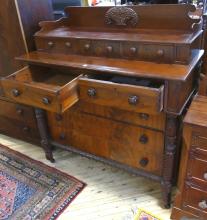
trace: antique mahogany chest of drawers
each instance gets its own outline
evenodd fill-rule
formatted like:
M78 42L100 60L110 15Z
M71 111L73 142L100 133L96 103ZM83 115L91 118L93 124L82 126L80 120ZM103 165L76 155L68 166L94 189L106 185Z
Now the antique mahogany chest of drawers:
M99 160L160 182L162 186L164 205L169 208L170 202L171 188L176 179L177 164L179 160L180 142L180 137L182 125L182 117L186 107L197 88L197 80L199 76L199 67L203 52L201 48L202 32L202 20L191 18L188 14L196 9L191 5L147 5L149 6L115 7L69 7L65 9L66 17L54 22L40 22L41 30L35 34L36 51L20 56L19 60L26 62L29 66L1 80L5 96L17 102L35 107L42 145L45 151L47 159L54 161L52 153L52 146L63 148Z
M177 220L186 218L203 220L207 219L207 97L201 96L197 96L192 103L184 121L184 127L182 156L181 160L179 178L179 191L177 194L175 202L173 209L171 218Z

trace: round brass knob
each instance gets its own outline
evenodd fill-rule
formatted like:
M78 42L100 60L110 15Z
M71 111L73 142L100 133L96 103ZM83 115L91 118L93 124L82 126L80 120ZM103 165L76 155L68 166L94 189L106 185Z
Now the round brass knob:
M138 96L132 95L133 96L129 96L128 101L129 104L132 105L136 105L137 104L139 100Z
M198 203L198 207L202 209L207 209L207 201L206 200L202 200L202 201Z
M139 163L142 167L146 167L147 166L149 162L148 158L142 158L139 162Z
M51 41L49 41L48 44L49 47L53 47L54 45L55 44Z
M16 97L20 96L20 91L16 89L13 89L12 92L13 96Z
M48 105L50 104L50 100L49 99L44 97L42 100L43 104Z
M84 48L85 48L86 51L90 49L90 44L85 44Z
M206 173L204 173L203 177L206 181L207 179L207 171Z
M139 142L143 144L144 144L148 143L148 139L147 135L144 134L140 136L142 137L139 138Z
M71 47L71 43L69 42L67 42L65 43L66 47L70 48Z
M91 97L95 97L96 95L96 90L93 88L89 88L87 94L88 92L88 96Z
M113 47L111 46L107 46L106 48L108 53L111 53L113 51Z
M157 55L160 57L162 57L164 54L164 50L160 49L157 51Z
M134 54L136 53L137 49L135 47L131 47L130 50L131 53Z
M144 113L140 113L139 116L140 118L144 120L148 120L149 118L149 114Z

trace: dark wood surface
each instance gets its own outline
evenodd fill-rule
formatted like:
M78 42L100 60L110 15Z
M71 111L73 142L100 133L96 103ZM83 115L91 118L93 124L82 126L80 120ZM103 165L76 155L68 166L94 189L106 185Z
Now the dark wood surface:
M181 219L186 216L191 217L198 219L205 220L207 217L207 175L206 171L207 163L207 152L206 154L207 146L207 115L206 111L207 107L207 98L203 96L196 96L192 103L186 116L184 120L184 131L183 135L184 139L183 146L182 155L179 174L179 190L176 196L172 213L171 218L174 219Z
M128 171L136 169L141 175L160 182L162 187L164 206L170 208L172 186L176 181L176 176L181 146L182 117L198 85L200 61L204 52L201 48L202 32L202 21L188 16L189 12L193 12L197 9L190 5L150 5L152 6L129 7L110 7L66 8L66 15L71 15L58 21L40 22L41 30L35 34L35 39L37 50L21 56L17 59L29 64L29 68L17 72L1 80L5 95L20 103L31 105L37 108L36 113L43 149L45 150L46 158L53 162L52 145L77 152L83 152L87 155L94 155L93 158L98 159L108 160L110 164L119 164L119 167L128 167ZM47 119L43 109L48 110Z

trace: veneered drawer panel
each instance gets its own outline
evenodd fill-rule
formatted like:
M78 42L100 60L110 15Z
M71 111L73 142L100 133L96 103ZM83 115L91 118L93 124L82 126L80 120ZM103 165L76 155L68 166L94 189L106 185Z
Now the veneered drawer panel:
M98 156L103 156L127 165L147 171L151 172L157 175L161 175L163 158L164 144L164 137L162 132L157 132L149 129L145 129L137 126L127 125L129 124L114 121L100 117L75 111L68 110L63 115L62 122L62 126L56 126L55 116L49 112L48 119L51 134L53 139L58 142L75 147Z
M87 102L101 105L106 106L114 107L120 109L136 112L143 112L155 114L161 112L163 108L163 99L164 85L155 85L158 87L153 87L153 85L147 86L132 85L125 83L118 83L115 81L124 80L124 76L119 79L111 77L104 77L104 79L95 76L91 76L88 78L82 78L79 80L79 84L80 100Z
M192 138L192 146L198 148L202 149L207 150L207 137L203 137L199 135L195 135L195 133Z
M185 188L183 200L183 209L200 217L200 219L207 219L207 191L204 191L194 186L187 182L185 185Z
M78 101L77 87L77 83L79 76L59 72L60 70L56 69L52 69L44 67L32 66L31 68L27 67L3 79L2 80L2 85L4 92L5 96L15 101L16 102L25 104L51 111L61 113Z

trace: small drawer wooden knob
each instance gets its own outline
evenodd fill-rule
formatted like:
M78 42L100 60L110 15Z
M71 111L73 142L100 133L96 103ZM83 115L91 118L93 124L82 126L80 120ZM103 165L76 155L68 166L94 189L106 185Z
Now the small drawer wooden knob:
M95 97L96 95L96 90L93 88L89 88L87 92L88 96L91 97Z
M160 49L157 51L157 55L160 57L162 57L164 54L164 50Z
M16 111L18 115L23 115L23 111L24 113L23 109L19 109L21 108L17 109L17 111Z
M50 104L50 100L49 99L44 97L42 100L42 103L46 105L49 105Z
M207 209L207 201L206 200L202 200L202 201L198 203L198 207L202 209Z
M135 47L131 47L130 50L131 54L135 54L137 50Z
M12 92L13 96L16 97L20 96L20 91L16 89L13 89Z
M139 99L138 96L129 96L128 101L129 104L132 105L136 105L137 104Z
M70 48L71 47L71 43L69 42L67 42L65 43L66 47Z
M55 44L51 41L49 41L48 44L49 47L53 47L54 45Z
M26 125L23 129L24 132L29 132L30 130L31 129L27 126Z
M143 144L144 144L148 143L148 139L147 135L144 134L140 136L142 137L139 138L139 142Z
M57 121L62 121L62 117L63 118L61 114L56 114L55 118L56 118Z
M142 167L146 167L147 166L149 162L148 158L142 158L139 162L139 163Z
M139 116L140 118L144 120L148 120L149 118L149 114L144 113L140 113Z
M62 140L65 140L66 136L65 133L61 133L59 137L61 141Z
M108 53L111 53L113 51L113 47L111 46L107 46L106 48Z
M87 52L90 48L90 44L85 44L84 49L85 47L85 49Z
M206 181L207 179L207 171L206 173L204 173L203 177Z

